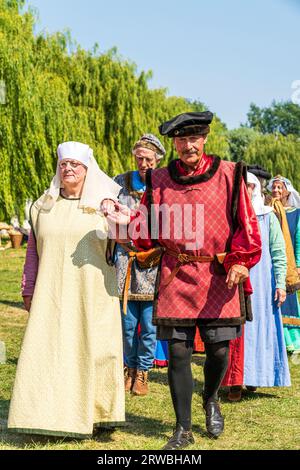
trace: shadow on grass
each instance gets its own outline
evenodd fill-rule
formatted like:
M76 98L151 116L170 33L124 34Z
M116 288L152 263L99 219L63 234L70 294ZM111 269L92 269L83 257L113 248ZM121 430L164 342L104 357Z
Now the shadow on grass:
M143 435L149 437L154 437L161 438L165 437L165 433L169 432L170 426L166 423L157 419L134 414L126 411L126 418L127 426L123 428L120 428L121 432L124 428L124 432L136 435Z
M198 365L203 367L205 362L206 356L204 355L197 354L193 354L192 357L192 364Z
M231 402L228 398L229 387L225 388L226 387L219 389L219 396L223 402L232 403L233 405L236 403L255 401L256 400L265 398L272 399L280 399L281 397L280 395L272 394L264 392L259 390L259 388L254 392L248 391L247 389L243 389L242 392L242 397L240 401L236 402Z
M0 444L21 449L32 446L33 448L37 446L43 446L56 444L61 445L65 443L76 443L84 441L73 437L50 436L34 434L26 434L11 432L7 430L7 423L10 400L0 400ZM115 429L97 428L93 435L92 440L102 442L108 442L112 441L112 435Z
M154 369L150 371L149 377L149 381L155 383L168 386L168 377L167 372L162 372L157 369ZM203 387L203 382L199 380L194 378L194 391L197 392L202 391Z
M5 421L7 418L9 408L10 400L0 400L0 417L1 423L4 419Z
M14 448L18 449L42 447L54 445L59 445L75 443L74 444L82 443L85 439L77 439L73 437L67 437L51 436L32 434L20 434L11 432L7 430L7 424L0 423L0 445L8 446L13 449ZM113 441L112 436L115 430L114 429L110 430L104 429L96 432L91 439L96 442L107 443Z
M163 421L156 419L130 413L126 413L127 426L119 430L123 430L127 433L139 436L143 435L144 436L149 438L162 439L166 439L170 438L175 428L175 422L167 423ZM207 431L198 425L193 425L193 432L198 433L203 437L207 436ZM174 416L170 416L170 420L172 420Z
M0 304L7 305L14 308L18 308L23 310L25 311L24 305L22 301L19 302L6 300L2 300L1 299Z
M64 438L60 437L44 436L24 434L19 434L10 432L6 429L0 433L0 444L8 446L12 449L22 449L32 447L32 448L57 444L71 443L72 442L76 443L80 441L73 438Z
M272 394L261 391L260 392L259 389L255 392L251 392L247 390L243 390L242 395L242 400L247 400L247 401L264 398L275 399L281 398L282 397L275 394Z
M38 448L54 445L59 445L82 442L83 440L73 438L23 434L14 433L7 430L7 424L6 420L0 419L0 445L7 446L12 449ZM167 441L171 436L175 427L175 423L167 423L160 420L130 413L126 413L126 419L127 425L116 429L120 432L124 432L136 436L143 436L148 438L161 439ZM108 443L113 441L113 430L104 429L97 432L93 437L93 441L97 441L103 443ZM198 425L193 425L193 432L200 434L202 437L206 437L206 431Z
M6 364L11 365L17 365L18 361L18 358L14 357L16 358L9 358L6 360Z
M149 374L149 381L155 383L163 385L168 385L168 379L167 370L166 368L164 373L160 370L156 368L154 369L152 369Z

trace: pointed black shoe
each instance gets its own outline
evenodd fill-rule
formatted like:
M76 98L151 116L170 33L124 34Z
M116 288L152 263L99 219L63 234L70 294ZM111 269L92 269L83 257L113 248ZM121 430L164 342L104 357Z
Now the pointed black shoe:
M187 431L185 431L183 427L179 424L176 424L176 429L173 435L162 449L163 450L172 450L183 449L187 447L195 442L191 430Z
M210 400L205 404L203 406L206 416L206 427L209 437L217 438L221 435L224 430L224 419L221 413L219 403L214 400Z

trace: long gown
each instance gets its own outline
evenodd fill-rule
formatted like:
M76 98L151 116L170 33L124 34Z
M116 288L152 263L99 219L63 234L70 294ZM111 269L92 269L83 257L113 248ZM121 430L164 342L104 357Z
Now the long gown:
M28 322L20 354L9 414L8 426L10 430L19 432L84 438L92 436L93 426L105 427L121 424L125 421L125 395L124 391L121 323L115 271L105 263L106 240L102 238L106 230L104 218L94 214L84 213L78 206L79 200L59 198L51 211L43 213L33 206L32 216L36 237L36 245L39 258L38 273Z
M250 278L254 293L252 297L253 321L245 323L244 348L244 384L247 385L261 387L286 386L290 386L290 378L288 362L285 345L282 321L281 312L274 300L275 290L275 285L274 270L270 253L271 246L270 245L270 223L272 217L273 231L277 230L281 234L279 223L275 215L272 213L262 216L258 216L261 231L262 241L262 257L259 263L252 268L250 272Z
M287 350L290 352L300 352L300 307L297 293L287 295L287 298L281 309L284 323L284 333ZM286 214L295 253L296 263L299 268L300 264L300 209L294 209L296 208L287 210Z
M258 216L262 241L262 256L260 262L250 270L250 276L253 292L251 297L253 314L253 321L245 324L242 336L230 342L229 361L228 368L222 383L223 386L246 385L258 387L290 386L290 378L287 355L285 345L281 312L274 300L275 288L274 266L276 265L276 273L277 287L284 288L286 271L282 262L285 258L284 242L280 226L275 214L271 213Z

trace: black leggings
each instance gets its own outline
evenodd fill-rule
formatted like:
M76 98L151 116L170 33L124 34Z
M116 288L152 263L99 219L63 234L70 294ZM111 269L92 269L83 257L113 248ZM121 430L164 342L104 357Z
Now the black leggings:
M174 339L168 341L169 356L168 379L174 408L176 416L176 422L182 425L184 429L189 430L191 427L191 407L193 388L193 379L191 369L191 361L193 349L193 341L188 340L186 341ZM204 405L210 399L218 399L218 391L228 365L229 340L212 344L210 343L205 343L206 359L204 367L204 376L205 380L203 394Z

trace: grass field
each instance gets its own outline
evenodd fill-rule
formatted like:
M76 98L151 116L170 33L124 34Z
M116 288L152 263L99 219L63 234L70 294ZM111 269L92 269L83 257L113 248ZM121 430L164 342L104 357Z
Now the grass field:
M81 441L11 434L6 431L6 424L11 393L21 343L28 315L22 308L20 293L20 278L25 255L25 249L0 251L0 340L5 342L7 350L7 363L0 366L0 450L9 449L91 449L116 450L139 449L160 449L172 433L174 418L167 382L167 369L153 369L150 375L150 394L145 397L136 397L128 396L126 400L127 426L114 432L102 432L94 439ZM225 433L217 440L210 440L205 433L205 421L200 398L203 382L202 365L204 361L204 355L194 355L193 360L193 371L195 382L195 389L193 399L193 427L195 443L190 449L210 450L241 449L300 449L300 364L294 364L290 360L290 365L293 385L289 388L260 389L255 393L245 393L242 402L232 404L226 401L226 391L221 391L222 410L225 417Z

